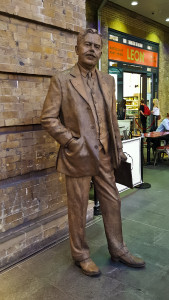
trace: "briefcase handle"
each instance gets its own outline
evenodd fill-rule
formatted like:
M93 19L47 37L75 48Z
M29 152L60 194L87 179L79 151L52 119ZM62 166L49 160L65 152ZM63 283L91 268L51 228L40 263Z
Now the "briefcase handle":
M129 153L125 152L123 153L125 154L127 158L127 163L128 161L131 165L131 170L133 170L133 159L131 155Z

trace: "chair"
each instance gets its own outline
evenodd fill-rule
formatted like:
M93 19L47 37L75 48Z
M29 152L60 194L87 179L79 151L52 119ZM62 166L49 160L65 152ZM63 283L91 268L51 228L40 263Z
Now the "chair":
M132 135L131 131L126 129L124 131L123 129L123 134L122 139L126 140L131 139Z
M156 165L157 159L158 158L162 157L161 156L162 153L164 158L164 156L165 152L168 156L169 159L169 145L162 145L164 146L159 146L155 149L154 158L154 167Z

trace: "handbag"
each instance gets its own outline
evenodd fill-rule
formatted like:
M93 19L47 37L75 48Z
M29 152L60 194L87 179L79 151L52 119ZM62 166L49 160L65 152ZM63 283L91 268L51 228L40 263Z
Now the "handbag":
M121 162L118 168L114 170L115 179L116 183L117 183L121 184L130 188L131 188L135 187L133 185L132 174L131 167L131 163L125 161L121 161Z
M144 107L144 112L145 116L147 116L151 115L151 112L148 106L145 104Z

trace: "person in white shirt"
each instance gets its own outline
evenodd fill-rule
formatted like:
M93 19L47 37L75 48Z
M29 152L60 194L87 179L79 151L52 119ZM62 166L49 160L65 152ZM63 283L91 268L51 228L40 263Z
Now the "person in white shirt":
M169 113L167 113L167 115L165 119L163 120L159 126L156 131L159 132L169 131Z
M158 126L158 122L160 114L160 111L158 105L158 99L153 99L153 110L151 112L153 115L153 119L152 130L150 131L156 131L156 130Z

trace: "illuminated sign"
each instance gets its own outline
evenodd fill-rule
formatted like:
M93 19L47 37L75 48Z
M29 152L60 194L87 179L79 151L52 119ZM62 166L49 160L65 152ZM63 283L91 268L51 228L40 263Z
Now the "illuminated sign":
M112 60L125 62L135 64L143 65L153 67L158 67L158 53L151 51L146 50L135 47L130 46L125 44L119 43L113 41L109 41L109 45L108 49L109 53L109 59Z

